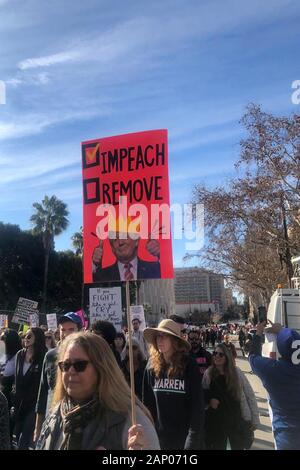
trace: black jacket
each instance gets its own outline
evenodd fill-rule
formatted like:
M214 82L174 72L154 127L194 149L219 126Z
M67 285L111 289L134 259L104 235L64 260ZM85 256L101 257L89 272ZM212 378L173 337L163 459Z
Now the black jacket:
M148 361L142 361L139 366L137 370L135 371L134 376L135 393L137 397L141 400L142 400L142 393L143 381L144 373L147 362ZM130 387L130 373L127 367L127 361L123 360L121 366L124 375L126 380Z
M54 348L47 352L44 358L39 389L38 394L36 406L36 413L46 415L47 405L49 406L48 400L51 396L55 386L56 381L57 357L58 352L58 348Z
M194 360L187 355L185 358L186 363L183 377L178 376L171 379L167 378L167 373L161 374L160 378L156 378L153 371L148 365L145 371L143 397L143 402L150 411L155 421L156 430L159 437L161 448L164 450L196 450L203 449L204 443L204 404L201 379L198 366Z
M26 353L26 349L22 349L17 353L16 362L16 373L15 384L16 388L15 399L15 408L17 412L19 417L21 417L27 414L31 411L35 409L38 393L41 375L44 356L41 356L39 361L31 364L25 375L23 375L23 367L25 359Z

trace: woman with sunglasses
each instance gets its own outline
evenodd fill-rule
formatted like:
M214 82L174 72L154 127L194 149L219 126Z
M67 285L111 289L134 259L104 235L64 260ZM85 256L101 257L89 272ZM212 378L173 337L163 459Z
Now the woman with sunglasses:
M146 367L147 362L139 342L134 338L132 338L133 361L134 369L134 374L135 392L138 398L142 400L142 388L144 372ZM124 374L126 381L130 386L130 377L129 354L129 344L127 341L125 348L123 352L123 359L121 364L121 368Z
M44 334L45 334L45 341L48 352L50 349L54 349L56 346L56 341L54 335L54 333L50 330L46 330Z
M213 360L212 365L208 368L204 374L202 383L207 404L205 424L206 432L206 443L207 449L218 450L226 450L229 441L231 449L240 450L251 447L252 441L254 437L253 432L259 424L259 414L255 396L250 384L241 370L235 366L233 356L225 344L219 344L213 352Z
M44 423L36 448L40 450L95 450L99 449L116 450L124 450L159 449L159 442L148 411L137 398L136 401L137 421L139 425L131 426L131 407L130 390L109 346L103 338L92 333L76 333L69 336L60 344L59 353L57 378L51 411Z
M33 446L33 433L35 425L35 407L38 393L43 361L47 349L45 343L45 338L44 331L36 326L27 331L24 340L25 347L17 353L16 362L16 370L14 414L16 436L19 449L27 449Z

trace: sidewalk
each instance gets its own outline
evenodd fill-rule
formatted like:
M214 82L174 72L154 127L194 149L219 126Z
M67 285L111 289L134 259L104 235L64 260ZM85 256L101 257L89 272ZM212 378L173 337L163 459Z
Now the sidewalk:
M266 392L259 378L251 373L251 369L249 364L248 359L242 357L238 357L236 363L239 368L244 372L252 387L255 393L260 414L260 419L261 423L259 428L255 432L255 440L251 450L274 450L274 444L272 430L269 415L267 397Z

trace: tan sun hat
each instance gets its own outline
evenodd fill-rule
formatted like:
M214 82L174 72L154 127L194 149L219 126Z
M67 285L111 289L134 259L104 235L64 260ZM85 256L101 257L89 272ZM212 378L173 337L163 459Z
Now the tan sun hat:
M188 341L181 337L181 330L179 324L170 319L163 319L159 324L157 328L147 328L143 331L144 337L148 343L153 344L156 348L156 337L160 331L161 332L173 336L179 339L189 351L191 347Z

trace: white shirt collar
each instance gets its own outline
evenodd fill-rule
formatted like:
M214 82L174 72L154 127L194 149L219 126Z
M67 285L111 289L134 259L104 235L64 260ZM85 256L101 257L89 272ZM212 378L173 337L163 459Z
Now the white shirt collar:
M120 276L120 280L124 281L125 279L125 272L126 270L125 265L130 264L128 263L123 263L119 261L118 262L118 267ZM135 280L137 279L137 264L138 260L136 256L130 263L132 265L131 269L130 269L133 275Z

